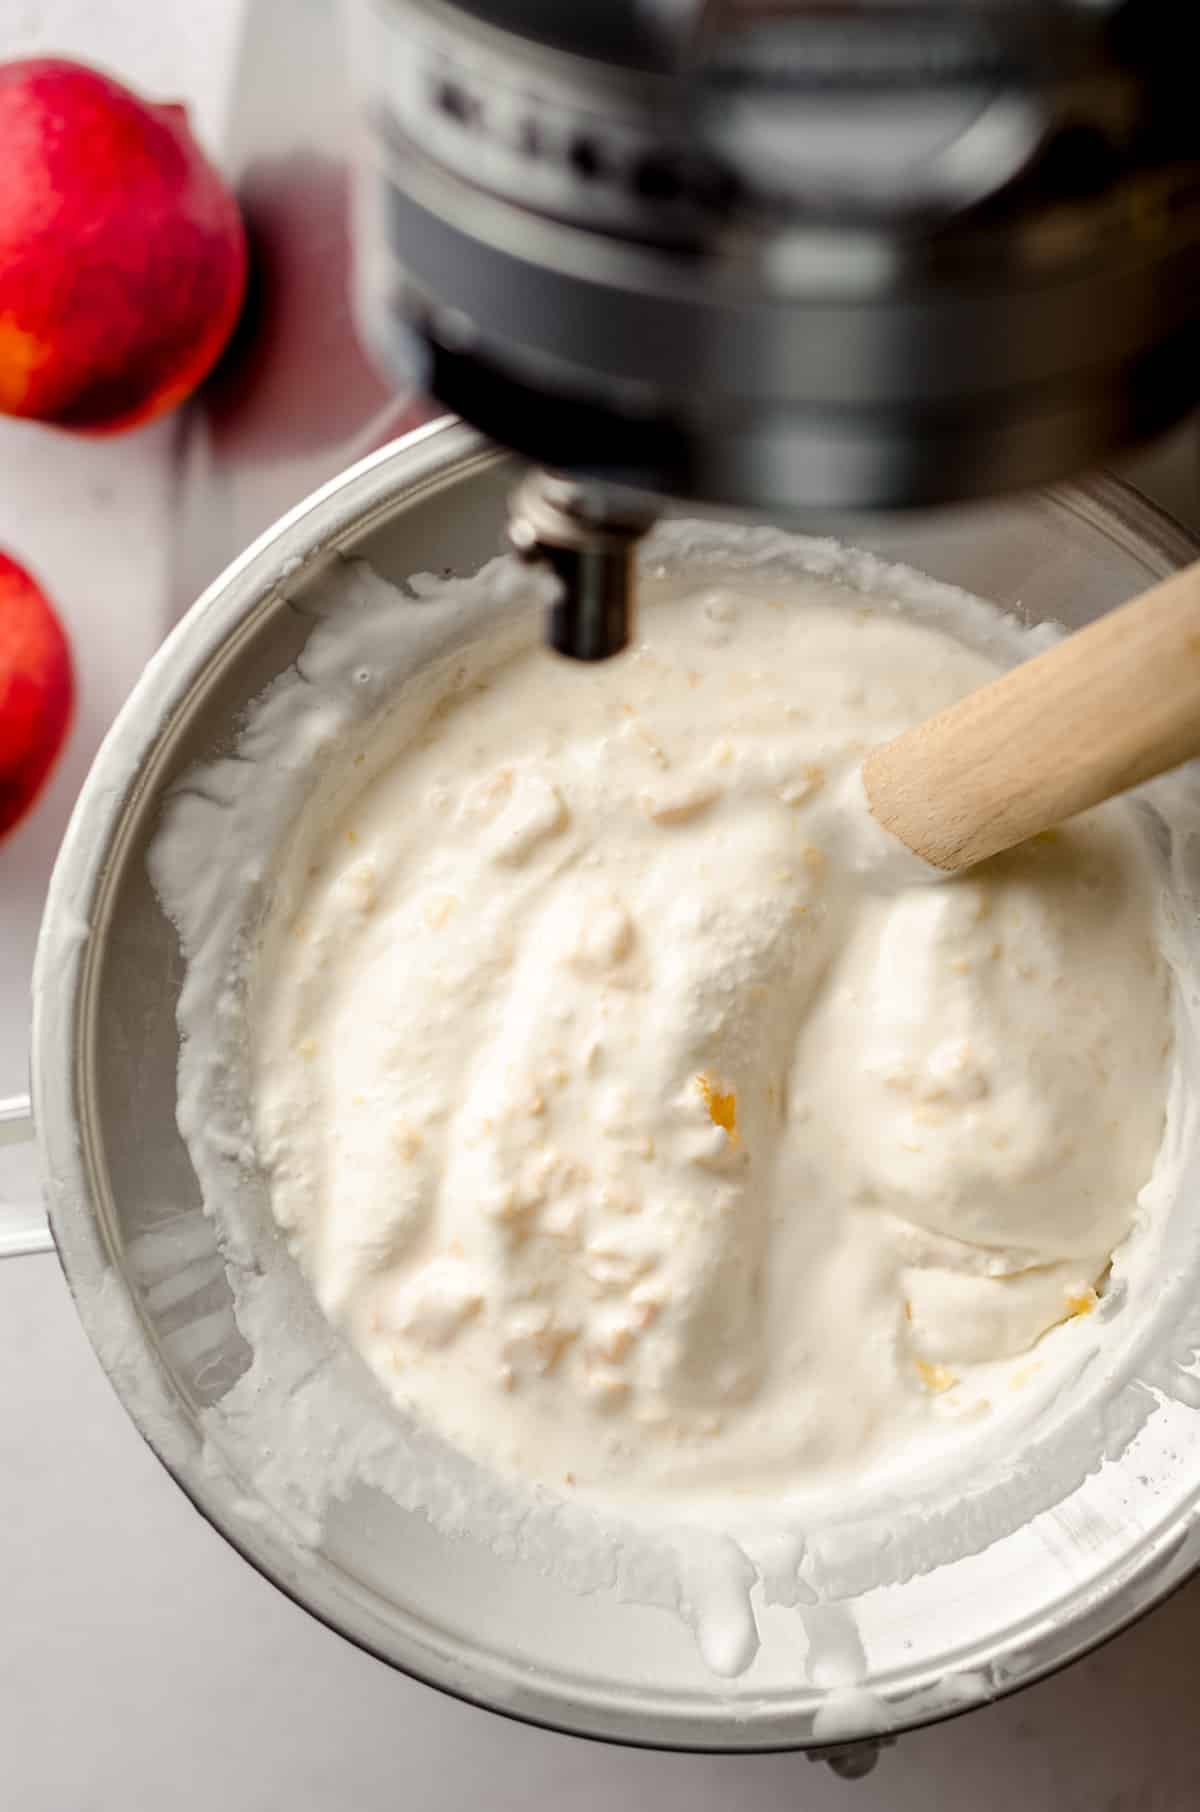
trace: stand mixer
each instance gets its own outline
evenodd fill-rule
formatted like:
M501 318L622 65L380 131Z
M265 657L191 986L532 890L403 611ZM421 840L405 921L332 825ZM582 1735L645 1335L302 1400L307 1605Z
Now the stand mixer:
M368 340L387 367L538 466L513 496L510 539L524 557L549 561L563 582L548 637L566 655L600 660L629 638L633 548L663 500L789 515L929 506L1050 481L1168 428L1200 399L1200 124L1170 0L813 0L455 0L361 0L355 20L357 82L366 131L359 183L358 306Z

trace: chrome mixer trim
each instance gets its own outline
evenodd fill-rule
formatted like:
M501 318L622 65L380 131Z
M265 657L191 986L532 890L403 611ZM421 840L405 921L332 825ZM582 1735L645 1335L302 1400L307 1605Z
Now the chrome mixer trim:
M1170 11L1146 0L1104 5L855 6L709 5L696 37L694 7L544 7L527 0L361 0L358 69L370 145L363 166L361 314L373 345L406 377L416 365L435 395L498 441L562 473L695 502L776 513L923 506L1048 481L1164 430L1200 400L1200 120L1182 82Z
M634 584L635 544L653 523L650 512L614 513L602 499L594 507L581 486L536 470L526 476L512 496L508 538L521 559L546 563L560 581L560 598L550 609L546 640L560 653L584 661L604 660L620 652L629 642Z

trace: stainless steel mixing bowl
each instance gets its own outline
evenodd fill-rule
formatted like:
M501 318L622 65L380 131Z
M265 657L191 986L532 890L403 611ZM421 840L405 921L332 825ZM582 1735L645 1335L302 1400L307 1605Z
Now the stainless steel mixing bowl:
M1133 1445L1090 1474L1067 1498L981 1553L865 1594L854 1607L868 1662L861 1692L843 1692L831 1722L828 1654L839 1611L760 1606L763 1649L741 1682L715 1680L677 1617L600 1592L584 1597L469 1540L450 1541L419 1516L363 1489L335 1507L315 1551L301 1554L252 1484L218 1463L223 1397L250 1357L231 1316L229 1284L174 1117L180 949L148 882L146 856L165 792L195 763L230 747L245 707L298 655L307 635L305 584L340 554L359 554L395 580L418 570L472 570L499 548L514 465L456 422L426 427L352 469L285 517L212 586L153 660L101 751L79 800L53 879L36 967L33 1083L54 1236L84 1323L129 1412L194 1503L252 1564L328 1625L407 1672L485 1706L580 1734L681 1748L747 1750L874 1739L1027 1683L1116 1631L1186 1575L1199 1556L1200 1428L1184 1388L1162 1394ZM1124 487L1104 482L954 514L857 528L859 541L1036 619L1051 616L1077 626L1197 554L1189 538ZM1185 1380L1188 1358L1175 1335L1171 1361Z

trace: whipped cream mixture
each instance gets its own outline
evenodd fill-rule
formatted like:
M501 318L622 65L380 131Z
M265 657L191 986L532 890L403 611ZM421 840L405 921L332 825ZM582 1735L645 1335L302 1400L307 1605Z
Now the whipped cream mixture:
M1171 1018L1147 853L1132 809L1112 804L960 880L913 886L880 877L855 775L864 751L992 677L990 659L879 599L815 577L772 589L766 577L717 584L646 581L636 649L593 669L528 648L444 692L421 726L379 723L298 835L275 888L251 991L257 1140L275 1211L319 1297L394 1397L475 1460L567 1492L639 1500L788 1493L883 1473L1010 1401L1098 1304L1111 1252L1128 1234L1163 1135Z

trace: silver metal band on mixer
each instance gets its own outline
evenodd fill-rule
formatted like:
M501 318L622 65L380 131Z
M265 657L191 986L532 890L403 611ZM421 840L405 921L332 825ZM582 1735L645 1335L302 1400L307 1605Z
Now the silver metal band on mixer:
M1200 397L1200 124L1182 76L1178 17L1153 0L1101 5L732 6L696 8L535 5L534 0L379 0L359 11L359 83L370 143L362 172L360 315L380 356L493 437L557 473L614 491L619 514L647 515L661 497L784 514L923 506L1039 483L1089 465L1177 420Z

